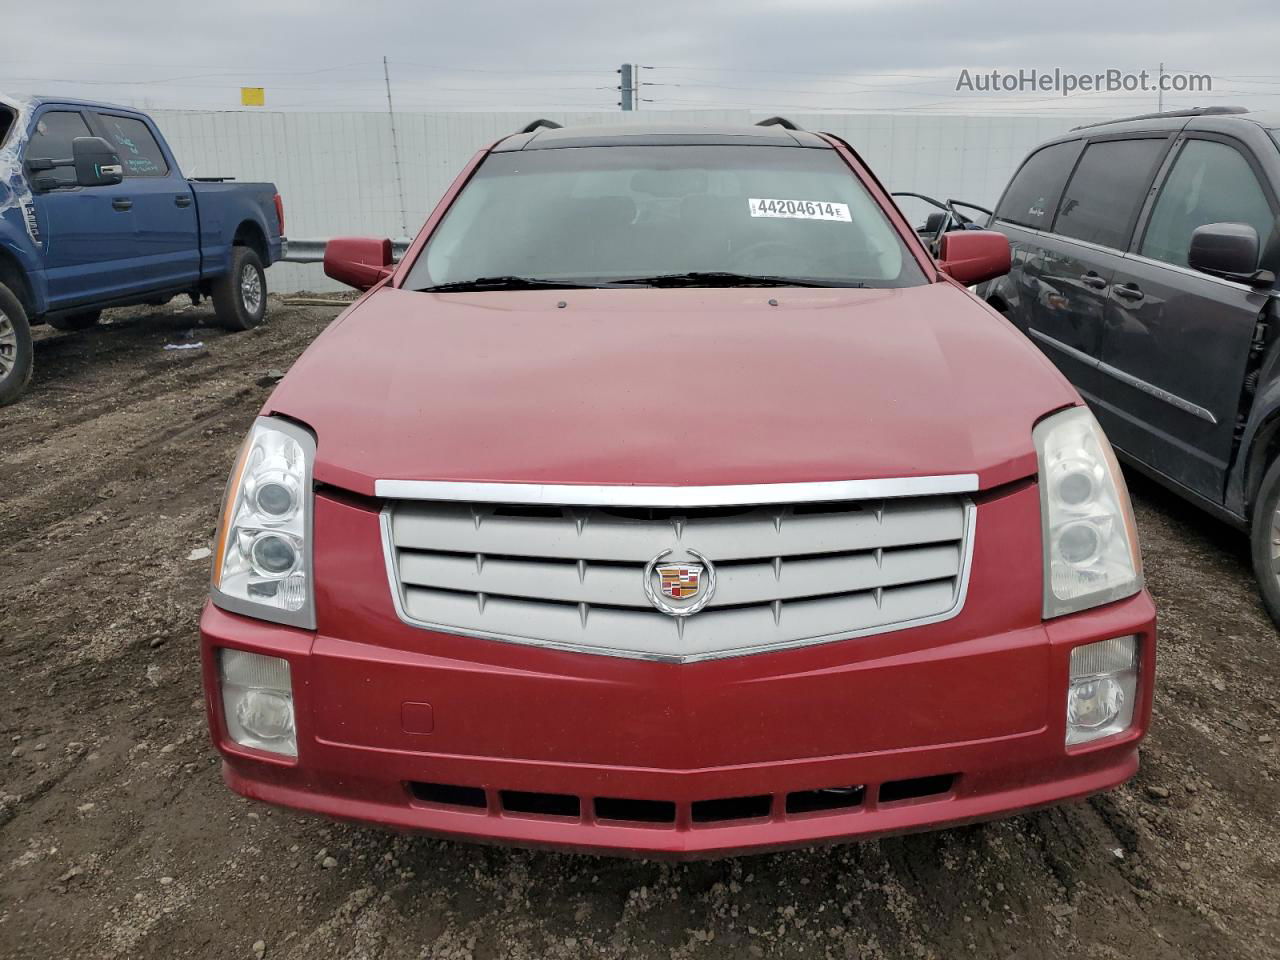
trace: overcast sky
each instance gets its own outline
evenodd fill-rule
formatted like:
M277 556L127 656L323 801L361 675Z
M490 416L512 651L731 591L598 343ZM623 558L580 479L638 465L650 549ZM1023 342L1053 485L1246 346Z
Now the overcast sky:
M388 57L397 110L616 110L619 62L644 63L641 110L740 107L777 111L861 110L954 113L1039 113L1057 109L1085 115L1115 115L1156 109L1156 93L1076 94L956 91L959 74L1036 68L1085 74L1108 69L1155 72L1161 60L1169 71L1211 75L1212 94L1165 94L1164 108L1227 102L1280 111L1280 2L1261 0L1214 4L1177 0L1159 3L1079 0L1070 3L908 2L885 0L651 0L647 2L478 0L456 3L403 0L133 0L64 0L52 5L8 0L0 17L0 92L73 95L159 108L240 109L240 86L264 86L267 110L386 110L381 57Z

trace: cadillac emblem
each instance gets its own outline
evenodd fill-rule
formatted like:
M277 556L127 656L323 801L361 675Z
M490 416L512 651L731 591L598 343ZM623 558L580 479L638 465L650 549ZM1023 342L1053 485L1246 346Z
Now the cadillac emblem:
M703 568L702 564L690 563L686 564L661 564L655 568L660 580L660 590L662 595L677 600L690 599L698 594L700 587L700 581Z
M715 569L703 555L693 550L685 551L694 559L680 562L663 562L673 551L667 550L650 560L644 570L644 588L647 599L660 612L676 617L688 616L704 608L714 594L716 583Z

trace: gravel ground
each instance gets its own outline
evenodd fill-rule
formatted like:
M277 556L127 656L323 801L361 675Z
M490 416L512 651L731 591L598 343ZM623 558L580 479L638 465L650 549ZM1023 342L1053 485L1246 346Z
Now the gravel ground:
M682 865L510 850L405 836L273 810L240 800L222 786L201 710L195 623L206 589L208 561L187 558L208 543L232 455L272 381L337 313L332 308L273 306L270 324L249 334L227 335L208 327L212 311L181 301L166 308L113 311L98 329L75 334L39 333L36 379L28 396L0 413L0 954L7 957L536 958L766 957L1273 958L1280 955L1280 788L1277 637L1251 584L1245 540L1145 482L1132 480L1151 587L1160 611L1162 633L1155 723L1136 781L1088 802L965 829L741 859Z

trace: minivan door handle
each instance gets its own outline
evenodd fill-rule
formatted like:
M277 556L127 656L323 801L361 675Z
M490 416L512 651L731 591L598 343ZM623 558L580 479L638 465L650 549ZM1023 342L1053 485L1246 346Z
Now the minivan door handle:
M121 211L129 211L132 207L132 200L128 198L114 198L112 201L112 206L114 210Z
M192 202L192 197L188 194L179 194L175 196L174 201L176 206L182 208L189 207Z
M1113 292L1116 297L1134 301L1138 301L1144 299L1144 294L1136 284L1129 283L1113 287Z
M1091 271L1081 275L1080 279L1086 286L1099 290L1104 289L1107 285L1106 279Z

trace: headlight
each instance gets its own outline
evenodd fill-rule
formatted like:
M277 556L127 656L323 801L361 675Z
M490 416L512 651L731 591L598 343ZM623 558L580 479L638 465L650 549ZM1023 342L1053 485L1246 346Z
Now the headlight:
M315 629L311 548L311 481L315 442L308 432L292 423L272 418L259 418L247 437L229 481L214 554L212 598L216 606L238 613L304 628Z
M1038 457L1044 550L1044 592L1043 615L1046 619L1100 605L1136 593L1142 586L1141 561L1132 510L1122 475L1110 445L1090 411L1078 406L1047 418L1034 427L1033 438Z
M237 743L254 748L291 756L297 756L296 735L289 663L285 659L238 650L224 648L219 651L219 676L225 724L230 737Z
M1137 697L1139 658L1137 637L1125 636L1076 647L1071 651L1069 684L1066 712L1066 742L1068 746L1089 742L1122 732L1131 726Z

